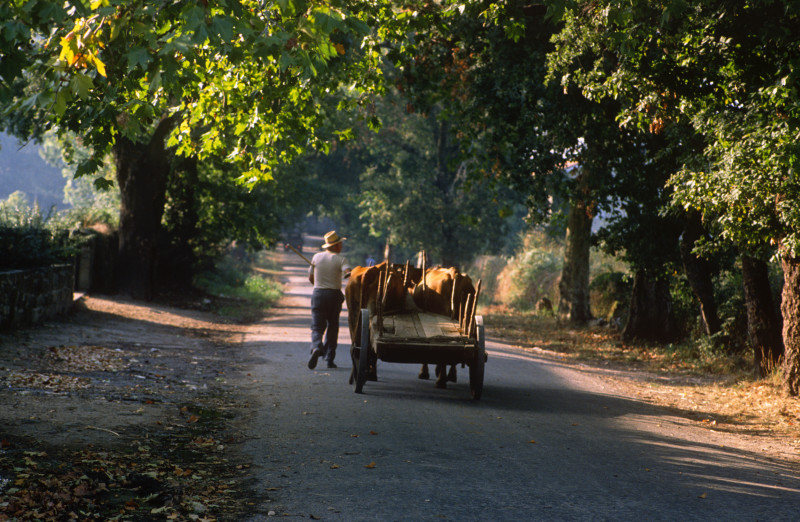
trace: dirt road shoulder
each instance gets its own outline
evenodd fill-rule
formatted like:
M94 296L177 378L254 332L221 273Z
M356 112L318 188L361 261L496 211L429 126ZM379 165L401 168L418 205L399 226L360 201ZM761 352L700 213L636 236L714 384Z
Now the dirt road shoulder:
M0 520L92 518L212 519L222 512L230 520L245 506L240 501L248 464L229 461L228 447L240 436L228 424L246 406L229 381L229 375L247 366L247 361L237 360L237 348L248 327L219 323L216 317L203 312L87 296L78 303L78 310L66 319L2 335L0 343Z

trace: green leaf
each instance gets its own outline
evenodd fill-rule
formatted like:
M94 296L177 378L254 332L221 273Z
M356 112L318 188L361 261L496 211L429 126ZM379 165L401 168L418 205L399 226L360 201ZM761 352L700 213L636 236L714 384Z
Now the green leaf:
M158 90L161 86L161 72L157 71L153 76L149 84L148 88L148 92L152 93Z
M318 8L311 14L311 18L316 29L326 34L330 34L335 30L341 27L342 18L340 14L329 9L324 9Z
M283 73L286 69L295 64L295 60L285 51L281 53L280 62L280 69Z
M94 179L93 183L95 187L99 190L103 191L112 189L114 186L114 181L110 179L107 179L103 177L99 177Z
M10 20L0 25L0 34L6 42L11 42L15 40L27 40L29 35L29 30L20 20Z
M128 67L129 71L134 69L138 66L145 70L146 70L152 59L147 50L142 47L136 47L127 52L125 56L128 62Z
M59 116L61 116L65 113L67 105L67 95L62 91L58 91L56 95L55 100L53 107L54 112Z
M213 17L211 24L211 28L213 32L219 36L222 41L228 42L233 39L233 25L230 19L219 17Z
M368 118L367 124L370 129L370 130L375 131L377 132L381 127L381 122L379 118L375 116Z
M70 90L81 99L85 99L89 98L90 90L94 87L92 78L82 73L76 73L70 81Z
M184 21L184 28L188 31L194 31L200 26L205 25L206 10L200 6L200 2L192 2L191 4L185 3L192 6L187 9L184 9L181 14L181 17Z
M75 172L75 178L78 178L82 176L92 174L98 170L101 165L95 160L91 158L89 158L78 165ZM97 181L102 178L98 178L95 182L97 186Z
M208 37L204 26L201 26L194 35L188 34L182 34L174 38L165 45L159 53L160 55L171 54L175 51L187 56L195 43L204 43ZM195 40L196 37L199 40Z

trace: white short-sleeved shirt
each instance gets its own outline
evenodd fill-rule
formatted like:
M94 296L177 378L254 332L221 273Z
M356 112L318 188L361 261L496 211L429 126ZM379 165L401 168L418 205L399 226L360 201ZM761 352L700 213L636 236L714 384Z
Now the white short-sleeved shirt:
M350 269L344 257L338 254L327 251L316 253L311 260L312 264L309 268L309 275L314 274L314 288L341 290L343 274Z

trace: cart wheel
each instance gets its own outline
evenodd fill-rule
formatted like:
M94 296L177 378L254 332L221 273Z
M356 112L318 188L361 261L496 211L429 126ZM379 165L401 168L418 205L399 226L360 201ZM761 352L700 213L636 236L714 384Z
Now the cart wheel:
M367 379L367 375L369 352L369 313L367 309L361 309L361 331L359 355L357 368L354 367L355 371L354 388L355 393L362 393L363 386ZM355 357L353 361L355 365Z
M478 345L475 359L469 367L470 383L470 389L471 395L474 400L478 400L481 398L483 387L485 363L486 359L485 338L485 333L482 316L475 316L477 336Z

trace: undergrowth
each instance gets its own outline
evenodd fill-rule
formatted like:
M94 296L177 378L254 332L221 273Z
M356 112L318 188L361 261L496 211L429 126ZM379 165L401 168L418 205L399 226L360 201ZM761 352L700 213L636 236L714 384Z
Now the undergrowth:
M752 353L745 351L732 352L724 350L716 343L687 342L661 345L653 343L624 343L616 329L603 326L593 326L579 327L563 322L551 315L515 311L504 307L487 307L484 311L484 321L491 326L492 334L514 343L525 349L537 349L546 350L566 358L607 363L621 363L634 368L657 372L674 371L697 375L727 376L734 380L747 377L753 365Z
M238 259L232 256L225 256L218 261L213 268L198 275L195 280L195 285L209 295L216 298L216 314L238 322L250 322L257 319L281 297L283 290L282 285L276 276L278 264L272 252L261 252L256 255L245 259Z

